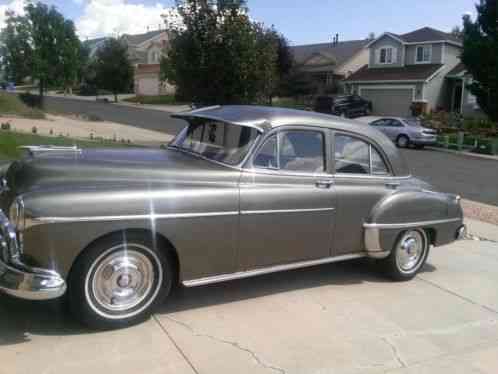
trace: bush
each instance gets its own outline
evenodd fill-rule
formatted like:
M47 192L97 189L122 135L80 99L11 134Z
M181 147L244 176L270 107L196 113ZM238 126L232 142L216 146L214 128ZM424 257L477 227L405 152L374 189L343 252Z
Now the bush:
M30 93L22 93L18 95L20 96L19 97L23 103L32 108L42 108L43 104L43 100L41 96L32 94Z

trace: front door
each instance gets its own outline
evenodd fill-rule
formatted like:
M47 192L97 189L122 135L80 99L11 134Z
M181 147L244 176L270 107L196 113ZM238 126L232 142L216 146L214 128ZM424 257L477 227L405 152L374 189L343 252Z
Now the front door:
M250 169L242 172L240 184L240 230L238 252L240 268L246 270L254 268L327 257L331 254L336 207L335 190L329 172L326 152L329 137L326 131L309 129L287 128L269 135L250 162Z
M334 177L337 200L338 218L335 229L334 255L340 255L364 251L363 224L377 202L390 193L397 187L396 181L390 176L390 172L384 156L372 145L365 140L348 134L334 133L334 161L336 173Z

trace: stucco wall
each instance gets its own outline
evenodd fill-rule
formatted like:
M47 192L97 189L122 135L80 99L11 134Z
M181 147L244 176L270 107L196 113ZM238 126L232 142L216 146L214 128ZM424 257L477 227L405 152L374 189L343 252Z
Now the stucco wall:
M394 39L388 36L384 36L370 46L369 51L369 63L371 68L380 67L398 67L403 66L403 45ZM396 55L396 62L391 64L378 64L376 54L380 54L380 49L384 47L392 47L396 49L396 53L393 54Z
M442 59L443 43L434 43L436 44L432 44L432 50L431 59L430 63L434 64L438 63L442 63ZM416 60L416 51L417 45L410 45L406 46L405 64L408 65L415 64Z

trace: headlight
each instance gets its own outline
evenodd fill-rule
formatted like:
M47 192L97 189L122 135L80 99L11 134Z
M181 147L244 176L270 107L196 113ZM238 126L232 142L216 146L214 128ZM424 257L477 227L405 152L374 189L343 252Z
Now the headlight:
M25 228L25 212L23 199L19 196L11 205L9 211L9 218L10 222L14 225L19 232L22 232Z

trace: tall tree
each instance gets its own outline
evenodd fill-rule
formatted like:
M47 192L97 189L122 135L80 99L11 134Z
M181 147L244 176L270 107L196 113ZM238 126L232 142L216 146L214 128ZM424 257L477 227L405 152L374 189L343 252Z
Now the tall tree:
M162 78L175 84L177 88L177 95L184 99L209 103L250 103L261 100L271 94L276 79L277 67L277 43L272 31L259 24L251 22L247 13L246 1L228 0L177 0L177 9L182 19L183 27L173 31L175 36L172 40L170 49L161 64Z
M77 55L80 46L75 33L72 21L65 20L61 13L58 12L54 6L50 7L42 3L39 2L35 3L28 3L25 8L26 16L28 18L30 27L29 34L29 42L33 49L32 65L33 75L39 82L39 93L42 98L48 83L63 83L68 84L72 77L74 77L78 67L78 60L73 56Z
M17 16L14 12L10 11L6 13L7 18L6 25L0 32L0 54L2 63L7 79L14 81L17 84L21 84L24 79L31 75L32 52L32 47L29 42L29 34L30 26L27 17Z
M133 69L128 57L128 53L126 45L117 39L109 38L104 42L103 46L98 49L95 56L94 66L95 72L95 81L98 87L109 90L114 94L115 101L118 101L118 94L121 92L129 92L132 86L133 80Z
M463 52L461 58L462 61L473 78L473 83L469 86L470 90L476 97L478 104L491 120L498 121L498 40L496 0L480 0L480 3L476 5L477 15L475 22L467 14L463 20Z

